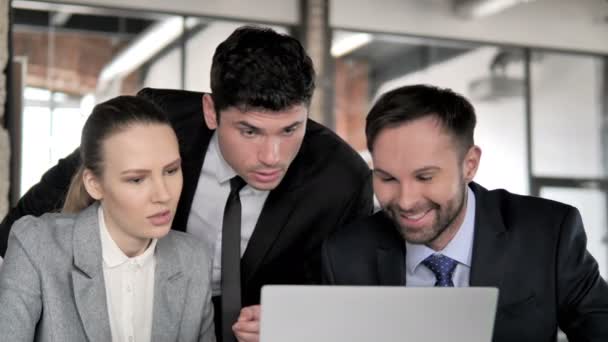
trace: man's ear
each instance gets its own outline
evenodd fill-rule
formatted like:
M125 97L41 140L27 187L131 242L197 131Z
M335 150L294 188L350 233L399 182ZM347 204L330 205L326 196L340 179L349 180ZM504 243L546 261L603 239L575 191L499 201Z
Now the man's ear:
M202 100L203 113L206 124L209 129L216 129L218 126L217 113L216 113L213 100L210 94L204 94Z
M91 197L96 200L100 200L103 199L103 190L98 178L94 174L90 169L85 169L83 172L82 179L86 190Z
M466 153L463 159L463 165L462 163L463 171L463 176L467 184L471 182L476 174L479 167L480 160L482 152L478 146L472 145Z

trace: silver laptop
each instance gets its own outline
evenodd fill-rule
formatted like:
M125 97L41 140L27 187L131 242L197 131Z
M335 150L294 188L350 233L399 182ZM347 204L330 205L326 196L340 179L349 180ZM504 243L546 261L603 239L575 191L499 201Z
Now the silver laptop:
M393 342L414 341L437 342L491 342L498 292L497 288L434 288L331 286L265 286L262 288L260 342Z

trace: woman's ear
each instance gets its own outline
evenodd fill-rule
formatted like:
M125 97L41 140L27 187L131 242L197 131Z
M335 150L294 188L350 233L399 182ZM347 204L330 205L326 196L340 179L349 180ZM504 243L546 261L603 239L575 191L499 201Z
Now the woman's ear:
M93 199L98 200L103 199L103 189L97 176L89 169L86 169L83 171L82 180L85 188L88 193Z

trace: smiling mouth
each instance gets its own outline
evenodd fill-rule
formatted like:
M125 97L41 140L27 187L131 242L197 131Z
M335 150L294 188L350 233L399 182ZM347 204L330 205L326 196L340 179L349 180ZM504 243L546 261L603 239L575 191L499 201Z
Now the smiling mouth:
M415 214L406 215L404 214L400 214L400 217L412 222L416 222L421 220L433 209L429 209Z

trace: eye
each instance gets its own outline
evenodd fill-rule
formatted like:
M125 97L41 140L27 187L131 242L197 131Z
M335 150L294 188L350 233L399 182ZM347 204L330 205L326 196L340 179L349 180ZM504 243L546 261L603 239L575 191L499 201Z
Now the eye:
M291 135L295 132L296 132L299 126L291 126L293 127L288 127L283 130L284 135L288 135L287 136Z
M166 169L166 174L171 175L173 175L177 173L180 169L180 167L175 167L171 168L167 170Z
M395 178L388 175L382 175L376 174L376 176L380 181L384 183L389 182L395 181Z
M129 183L135 184L139 184L143 182L143 177L137 177L133 178L130 178L126 180Z
M431 175L418 175L416 176L417 180L418 180L422 182L427 182L432 180L433 178L433 176Z
M241 135L247 138L255 137L254 136L258 133L255 130L251 129L241 129Z

